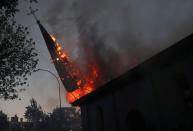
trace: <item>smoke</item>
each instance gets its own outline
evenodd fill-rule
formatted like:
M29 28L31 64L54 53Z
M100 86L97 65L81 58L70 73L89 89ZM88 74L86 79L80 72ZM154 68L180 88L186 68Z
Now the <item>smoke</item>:
M59 100L58 99L53 97L48 97L50 98L46 101L45 105L45 109L47 109L49 111L53 110L54 105L56 107L54 108L59 107L59 101L58 103Z
M75 57L77 57L73 55L76 55L76 45L78 41L78 33L76 25L77 24L73 21L75 20L74 15L72 8L73 1L69 0L57 0L59 1L54 1L52 6L49 8L44 16L45 16L45 20L51 28L51 29L50 33L56 37L60 44L62 44L64 50L71 56Z
M45 16L47 17L47 21L56 36L63 44L64 49L73 57L73 59L78 61L79 65L85 70L88 65L95 62L99 64L101 68L101 77L107 81L115 77L132 68L143 61L152 56L193 32L193 0L188 0L184 1L180 0L173 0L169 1L165 0L149 0L145 1L137 0L74 0L59 0L61 1L56 1L54 5L50 7Z

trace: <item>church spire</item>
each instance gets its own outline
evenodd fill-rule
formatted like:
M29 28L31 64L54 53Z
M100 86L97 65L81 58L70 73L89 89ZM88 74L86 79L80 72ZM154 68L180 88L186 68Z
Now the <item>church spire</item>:
M78 78L75 78L70 74L69 69L71 64L69 60L68 59L65 54L62 54L62 51L60 56L57 52L57 51L60 48L56 42L57 41L54 41L53 37L49 34L40 22L38 20L38 25L45 41L47 47L51 56L53 62L60 78L63 84L67 91L71 92L72 91L76 89L77 89L76 80Z
M41 32L44 39L47 47L50 54L55 67L62 82L67 91L66 96L67 100L71 103L77 100L95 90L94 85L95 87L94 83L98 77L98 71L97 67L93 66L91 66L91 70L90 71L86 76L82 74L78 67L77 69L72 61L71 62L66 54L61 49L61 47L55 40L46 30L37 18L35 14L38 10L33 10L30 6L30 13L27 14L29 15L33 15L35 19L36 20Z
M55 67L62 82L67 91L69 92L73 91L77 89L77 78L71 75L69 71L67 70L71 70L71 65L70 61L69 61L64 53L60 53L62 54L60 56L57 52L59 44L57 44L57 43L53 38L47 31L40 22L37 17L35 13L39 10L37 9L32 9L32 7L29 7L30 11L27 15L33 15L38 25L43 37L47 47L50 54Z

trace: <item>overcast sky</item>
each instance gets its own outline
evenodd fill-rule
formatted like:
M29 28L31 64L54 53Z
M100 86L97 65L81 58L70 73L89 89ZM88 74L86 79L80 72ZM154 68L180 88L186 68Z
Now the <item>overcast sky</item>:
M37 16L46 29L58 39L64 49L70 56L74 60L78 59L82 54L79 49L80 47L79 42L80 35L78 31L81 28L84 28L86 33L94 35L95 40L102 40L102 43L93 42L84 44L84 46L89 46L99 57L104 66L109 69L109 72L113 72L111 78L116 77L133 67L133 63L137 64L145 60L190 34L193 32L193 0L149 0L145 1L139 0L53 0L39 0L39 3L35 5L39 9ZM21 100L8 101L0 100L0 109L9 114L10 116L16 114L22 117L26 107L29 103L29 99L35 98L45 111L49 112L58 105L58 94L57 81L53 76L46 72L36 72L30 77L29 84L30 85L25 92L20 93ZM29 27L31 37L36 41L36 49L39 55L40 62L39 60L38 68L48 69L54 73L57 74L53 65L50 61L50 57L39 29L32 16L27 16L26 13L28 11L26 3L21 3L20 7L23 11L17 15L17 21ZM82 16L86 22L80 27L77 24L76 16ZM65 99L65 91L62 85L62 106L69 106ZM86 61L87 58L81 57L81 61ZM91 27L95 27L94 31Z

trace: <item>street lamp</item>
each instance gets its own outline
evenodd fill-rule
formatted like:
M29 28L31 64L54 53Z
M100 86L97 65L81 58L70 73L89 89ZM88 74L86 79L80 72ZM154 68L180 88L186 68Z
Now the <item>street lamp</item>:
M55 77L58 83L59 97L59 106L61 110L61 101L60 88L60 83L57 76L52 72L46 69L42 69L40 68L35 70L36 71L41 71L48 72L53 76Z

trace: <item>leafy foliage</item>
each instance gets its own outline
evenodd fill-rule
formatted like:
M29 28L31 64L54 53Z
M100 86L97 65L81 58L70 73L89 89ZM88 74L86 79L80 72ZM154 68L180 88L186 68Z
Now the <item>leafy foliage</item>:
M32 98L30 101L30 106L28 106L26 107L26 111L24 115L25 118L30 122L36 123L42 121L44 117L44 116L41 106L37 104L36 100Z
M27 122L23 121L24 122L19 122L17 121L18 119L17 115L15 115L13 121L11 122L8 121L7 115L0 111L0 131L25 131L71 131L69 130L77 131L81 131L81 121L80 112L77 112L74 107L69 107L55 108L52 113L46 113L43 111L42 110L41 106L37 104L36 100L32 98L30 101L30 105L26 107L26 111L24 115L24 116L27 120Z
M0 129L1 131L4 130L8 129L9 125L8 119L6 114L4 114L1 110L0 112Z
M14 99L18 97L18 92L23 90L22 86L26 85L27 83L27 76L31 75L31 73L35 68L38 62L37 55L34 48L35 44L35 43L29 36L28 28L16 23L14 19L15 14L19 11L17 8L18 4L18 0L1 0L0 3L0 98L9 99ZM34 0L30 0L31 3Z

